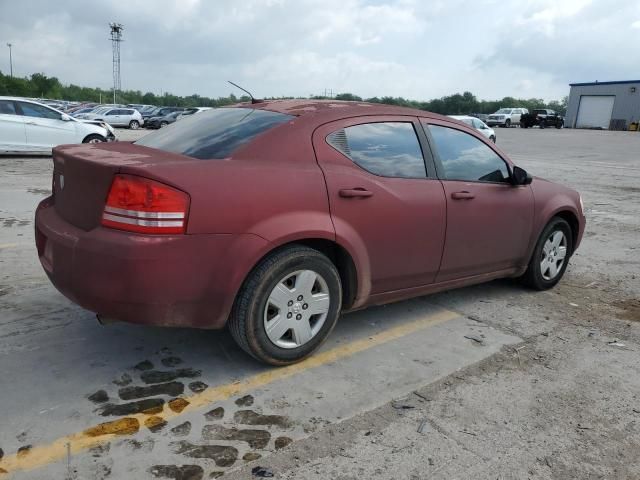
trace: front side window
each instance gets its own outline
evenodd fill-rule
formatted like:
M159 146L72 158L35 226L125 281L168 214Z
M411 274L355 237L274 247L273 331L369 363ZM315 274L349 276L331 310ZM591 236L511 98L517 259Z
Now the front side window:
M426 178L426 171L422 151L412 123L408 122L383 122L355 125L333 133L327 137L327 142L350 159L359 166L373 174L388 177L413 178Z
M57 112L46 107L40 105L24 102L20 102L20 107L22 111L25 116L41 118L55 119L60 120L62 116Z
M13 101L9 100L0 100L0 114L12 115L16 115L15 107Z
M271 111L247 108L219 108L210 110L198 115L191 116L173 124L171 128L161 129L145 136L134 143L141 145L181 154L200 159L222 159L230 157L236 149L248 143L256 137L270 129L294 119L294 116Z
M471 135L456 129L434 125L427 125L428 129L432 136L444 171L444 177L448 180L476 181L485 182L509 182L510 176L506 162L483 142Z
M477 119L473 119L472 122L472 126L477 129L484 129L485 126L483 122Z

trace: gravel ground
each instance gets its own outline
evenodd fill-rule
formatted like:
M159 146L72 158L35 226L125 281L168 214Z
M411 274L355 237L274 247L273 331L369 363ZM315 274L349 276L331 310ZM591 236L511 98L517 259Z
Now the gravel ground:
M572 186L583 194L588 230L561 283L549 292L532 292L507 279L352 314L341 322L329 343L338 347L442 308L459 314L458 319L389 343L251 393L255 411L284 415L297 426L274 442L246 458L243 468L220 469L209 459L181 457L168 449L188 422L192 441L202 442L203 411L186 416L159 433L146 430L134 438L111 442L69 460L14 476L31 479L69 478L165 478L198 480L226 472L225 478L252 478L251 469L263 466L282 479L409 479L640 478L640 218L640 133L515 128L498 130L498 145L530 173ZM5 372L0 378L0 467L16 449L48 442L102 421L88 395L103 389L111 395L152 363L168 370L199 372L193 388L235 383L262 370L235 348L226 333L142 328L126 325L98 328L91 314L71 304L50 286L33 251L32 211L38 200L48 194L51 181L51 159L0 157L0 358ZM217 404L227 409L226 434L238 426L232 419L248 400L230 398ZM485 333L485 346L461 338L468 328ZM137 139L146 131L117 130L121 141Z
M258 464L272 469L278 478L389 479L516 479L533 478L566 479L640 479L640 268L640 135L631 133L566 130L513 130L498 130L498 145L532 174L564 183L582 192L588 222L585 237L563 281L551 292L536 293L513 288L512 282L502 281L432 296L429 300L524 339L520 345L506 347L500 353L407 396L404 402L412 408L397 409L391 403L329 427ZM252 464L228 478L248 478Z

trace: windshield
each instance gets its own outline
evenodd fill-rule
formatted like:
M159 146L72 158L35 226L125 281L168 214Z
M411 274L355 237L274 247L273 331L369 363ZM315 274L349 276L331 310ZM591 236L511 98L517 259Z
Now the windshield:
M136 144L181 154L200 159L221 159L230 157L236 149L249 142L257 136L276 126L287 122L296 117L271 111L246 108L220 108L207 111L197 115L190 116L165 128L145 136L136 142Z
M510 114L512 113L512 109L500 109L495 113L498 114Z

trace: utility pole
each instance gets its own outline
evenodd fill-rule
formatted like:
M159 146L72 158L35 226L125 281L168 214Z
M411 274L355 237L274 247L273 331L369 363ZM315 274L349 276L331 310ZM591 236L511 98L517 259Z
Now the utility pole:
M117 94L121 87L120 64L120 44L122 41L122 32L124 28L122 24L112 22L109 24L110 28L112 45L113 57L113 103L117 104Z
M9 47L10 65L10 77L13 78L13 74L12 59L12 45L11 43L7 43L8 49Z

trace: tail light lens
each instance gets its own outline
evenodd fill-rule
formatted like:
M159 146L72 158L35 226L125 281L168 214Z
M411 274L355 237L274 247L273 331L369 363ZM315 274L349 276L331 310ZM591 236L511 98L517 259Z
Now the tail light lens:
M190 200L188 194L179 190L159 182L138 176L117 174L114 178L107 199L101 222L103 226L132 232L152 234L183 234L186 230L186 223Z

